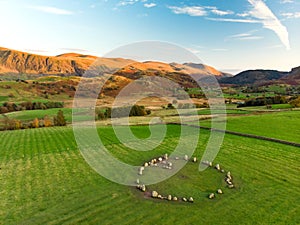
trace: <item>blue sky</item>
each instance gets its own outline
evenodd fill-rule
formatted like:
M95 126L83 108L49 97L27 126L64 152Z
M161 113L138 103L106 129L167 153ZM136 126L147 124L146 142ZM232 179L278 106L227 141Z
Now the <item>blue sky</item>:
M75 52L92 54L100 56L117 47L139 41L154 40L170 42L184 47L195 53L205 64L211 65L221 70L233 72L248 69L266 68L284 70L289 70L293 67L300 66L299 54L300 50L300 0L200 0L196 1L174 0L57 0L46 1L42 0L0 0L0 19L2 26L0 33L0 46L20 50L46 55L54 55L66 52Z

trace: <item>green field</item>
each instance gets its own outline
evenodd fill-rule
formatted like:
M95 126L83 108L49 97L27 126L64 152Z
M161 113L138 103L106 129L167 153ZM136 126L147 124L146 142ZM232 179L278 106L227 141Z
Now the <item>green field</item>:
M300 126L299 128L300 121L300 110L294 110L292 111L277 112L267 113L262 113L253 115L241 116L227 116L227 130L239 132L243 133L252 134L274 138L300 143ZM211 123L209 119L204 121L201 121L200 125L209 127ZM216 119L218 121L225 121L221 116L220 118Z
M0 224L6 225L15 224L300 224L299 208L300 196L299 190L300 180L299 174L300 168L300 159L299 148L287 146L270 142L235 136L227 135L215 162L232 172L237 188L232 190L225 188L222 178L213 170L198 172L198 164L190 163L175 176L161 183L150 187L162 192L176 193L194 197L195 203L171 202L146 198L136 188L119 185L105 179L92 170L83 159L76 145L72 131L70 127L60 128L55 127L26 130L0 132L0 185ZM118 158L133 165L140 165L145 161L167 152L171 152L176 145L180 134L180 127L175 125L169 125L167 136L162 144L154 151L144 152L131 151L117 140L111 127L102 127L98 129L101 138L109 150ZM209 136L209 131L201 131L200 140L195 155L201 155ZM137 126L131 128L137 136L144 138L150 133L146 126ZM225 194L213 200L208 200L207 195L214 190L222 186Z
M26 121L36 119L34 118L42 119L47 115L50 117L52 117L56 115L59 110L62 110L67 121L67 122L71 122L72 120L72 109L70 108L52 108L54 109L36 110L30 110L20 111L8 113L6 115L10 118L12 119L23 120L21 121L25 120Z

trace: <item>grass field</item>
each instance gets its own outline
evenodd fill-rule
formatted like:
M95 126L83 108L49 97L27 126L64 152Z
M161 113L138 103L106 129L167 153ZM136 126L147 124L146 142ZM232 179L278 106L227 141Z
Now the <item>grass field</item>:
M10 118L12 119L25 120L32 120L36 118L41 119L42 119L47 115L50 117L52 117L56 115L59 110L62 110L67 121L67 122L71 122L72 120L72 109L68 108L52 108L54 109L38 110L33 110L19 111L5 114Z
M243 133L252 134L274 138L300 143L300 126L299 128L300 121L300 110L295 110L293 111L276 112L242 116L227 116L227 130L239 132ZM210 120L205 120L200 123L201 126L210 126ZM222 116L216 120L223 121Z
M195 203L170 202L145 198L142 193L131 187L122 186L108 181L96 173L86 164L77 148L71 128L44 128L28 130L0 132L0 196L0 224L6 225L15 224L296 224L300 224L299 207L300 198L299 187L300 156L299 148L258 140L227 135L217 158L214 162L218 162L226 169L232 172L237 188L232 191L223 187L222 180L214 170L207 170L201 173L197 171L198 164L190 163L175 176L161 183L150 186L161 192L179 192L185 195L194 197ZM172 150L176 146L180 132L180 127L169 124L167 136L162 145L153 151L145 152L130 151L117 140L111 127L103 127L98 130L101 138L107 147L118 158L133 165L140 165L146 160ZM209 131L201 131L200 141L195 155L201 155L209 136ZM146 126L138 126L131 128L137 136L145 138L149 133ZM210 201L206 195L221 186L224 190L224 195Z

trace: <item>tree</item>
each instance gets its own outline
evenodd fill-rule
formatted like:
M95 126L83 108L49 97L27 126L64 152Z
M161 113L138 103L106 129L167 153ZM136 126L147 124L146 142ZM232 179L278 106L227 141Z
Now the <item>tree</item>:
M49 127L53 126L52 120L50 119L48 115L47 114L44 118L44 125L45 127Z
M112 111L111 108L107 108L105 111L105 113L104 113L106 118L111 118Z
M66 121L62 110L59 110L57 114L58 115L54 117L54 125L57 126L64 126L66 125Z
M300 107L300 95L299 97L295 99L290 102L290 105L295 108L298 107Z
M32 127L35 128L39 128L39 122L38 118L35 118L32 123Z

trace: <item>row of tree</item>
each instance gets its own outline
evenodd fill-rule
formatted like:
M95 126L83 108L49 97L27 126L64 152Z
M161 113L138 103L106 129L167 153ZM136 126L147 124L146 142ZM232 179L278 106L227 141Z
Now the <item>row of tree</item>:
M54 102L50 101L48 102L33 102L29 101L27 102L16 103L12 102L4 102L2 106L0 106L0 114L2 114L10 112L26 110L36 110L43 109L58 108L62 108L64 107L64 103L62 102Z
M42 119L40 119L36 118L31 121L23 121L15 119L12 119L7 116L3 115L3 118L1 122L2 126L0 126L0 130L15 130L24 129L35 128L44 127L61 126L65 126L66 124L66 120L64 116L63 111L59 110L56 116L55 115L52 119L47 115Z
M269 97L260 97L248 100L247 100L243 103L239 103L237 107L257 106L262 106L276 104L283 104L287 103L287 99L283 96L277 95L279 96Z
M103 120L107 118L111 118L112 116L118 118L125 117L130 116L128 117L137 116L143 116L151 114L151 112L149 109L145 109L145 107L143 106L136 105L132 106L128 106L112 108L101 109L97 109L96 112L96 116L98 120Z

